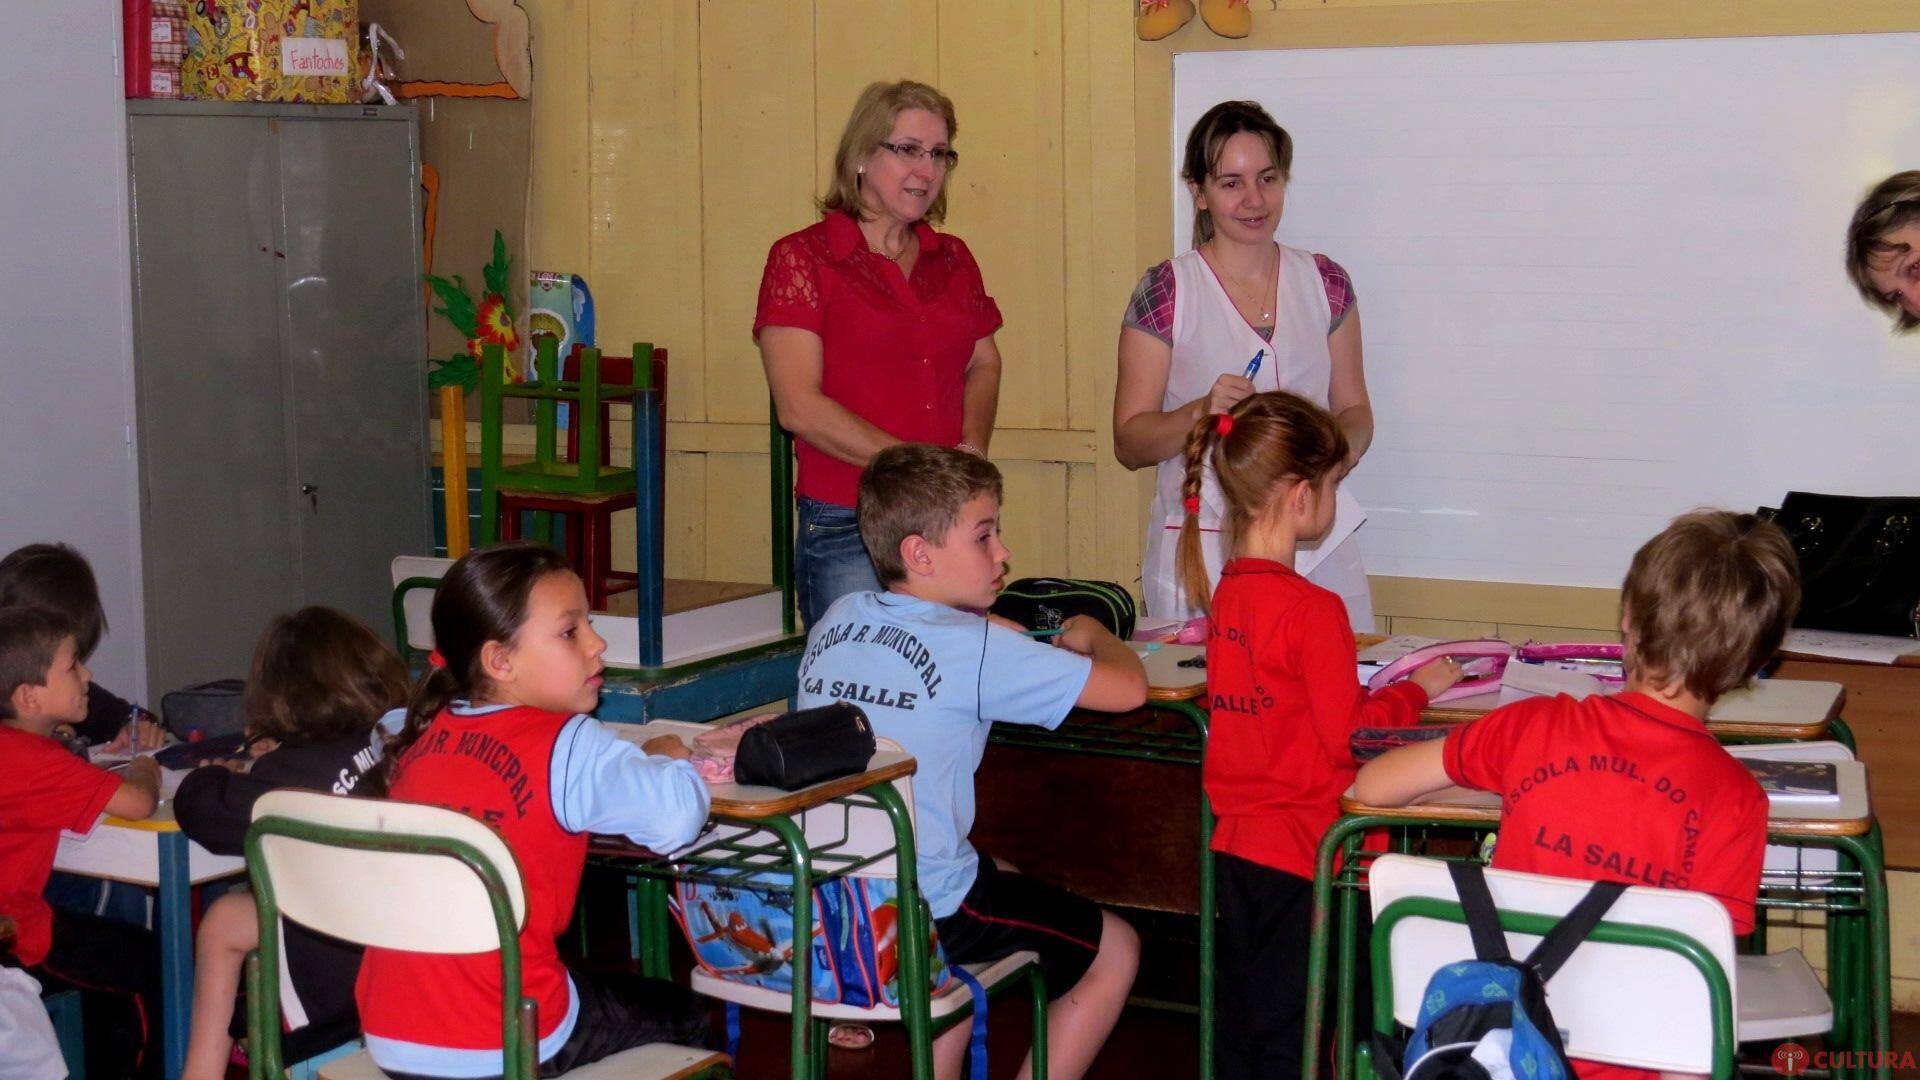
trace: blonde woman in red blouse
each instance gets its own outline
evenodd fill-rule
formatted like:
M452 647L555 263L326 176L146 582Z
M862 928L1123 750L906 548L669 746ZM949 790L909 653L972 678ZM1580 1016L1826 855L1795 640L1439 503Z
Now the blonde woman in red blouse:
M932 227L944 219L947 178L959 159L951 144L957 127L951 101L930 85L903 81L868 85L856 102L836 151L832 183L820 203L822 220L775 242L767 257L754 328L780 423L797 439L799 531L794 566L802 619L810 625L843 593L880 589L855 523L855 495L860 472L876 452L901 441L928 442L986 455L996 414L1001 362L994 338L1002 318L965 243Z

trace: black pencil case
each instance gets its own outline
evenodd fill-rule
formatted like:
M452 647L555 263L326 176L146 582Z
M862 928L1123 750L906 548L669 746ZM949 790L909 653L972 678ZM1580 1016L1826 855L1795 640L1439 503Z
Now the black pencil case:
M771 786L785 790L793 790L864 771L877 746L870 722L862 710L846 701L789 713L747 730L740 740L734 768L735 781L742 784Z

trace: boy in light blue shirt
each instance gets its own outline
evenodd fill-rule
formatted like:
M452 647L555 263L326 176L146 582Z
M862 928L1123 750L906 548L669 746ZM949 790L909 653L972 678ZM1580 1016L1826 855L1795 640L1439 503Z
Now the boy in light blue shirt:
M1145 670L1132 650L1090 617L1071 618L1051 645L1035 641L1010 622L983 614L1002 587L1008 553L999 536L1001 474L988 460L956 449L909 443L876 454L860 480L857 511L861 535L885 592L847 594L834 603L811 629L799 672L798 708L849 700L864 709L878 734L899 742L919 763L913 782L920 884L947 955L954 962L986 962L1026 948L1040 953L1050 995L1048 1073L1069 1080L1084 1073L1117 1019L1138 967L1139 938L1123 920L1078 896L983 859L967 840L975 814L974 780L993 721L1057 727L1075 705L1114 712L1138 708L1146 696ZM959 1024L936 1041L936 1076L958 1077L969 1031Z

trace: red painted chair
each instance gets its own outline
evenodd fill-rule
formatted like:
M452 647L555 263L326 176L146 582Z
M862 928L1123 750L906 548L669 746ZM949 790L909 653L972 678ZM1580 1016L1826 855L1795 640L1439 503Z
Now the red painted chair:
M483 369L483 523L500 540L520 539L522 514L534 512L538 539L551 539L551 514L566 515L565 554L583 580L592 610L605 610L610 595L636 588L636 574L612 570L612 516L637 507L634 471L610 468L610 400L633 400L633 364L629 357L603 357L592 368L597 377L590 387L582 379L587 370L577 349L568 359L560 378L508 386L492 368ZM536 399L536 461L508 467L499 461L500 398L517 396ZM555 451L555 412L563 401L573 406L563 454ZM553 370L551 338L535 342L542 352L540 371ZM648 374L664 376L663 349ZM651 357L657 351L643 343L635 350ZM585 424L597 424L586 439L580 438ZM581 443L586 445L592 461L581 461Z

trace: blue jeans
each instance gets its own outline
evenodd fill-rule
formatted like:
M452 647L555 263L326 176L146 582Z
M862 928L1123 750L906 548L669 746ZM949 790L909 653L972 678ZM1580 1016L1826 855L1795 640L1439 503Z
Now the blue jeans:
M798 524L794 571L799 610L803 623L810 629L836 600L847 593L882 590L858 529L855 510L798 495L797 500Z

